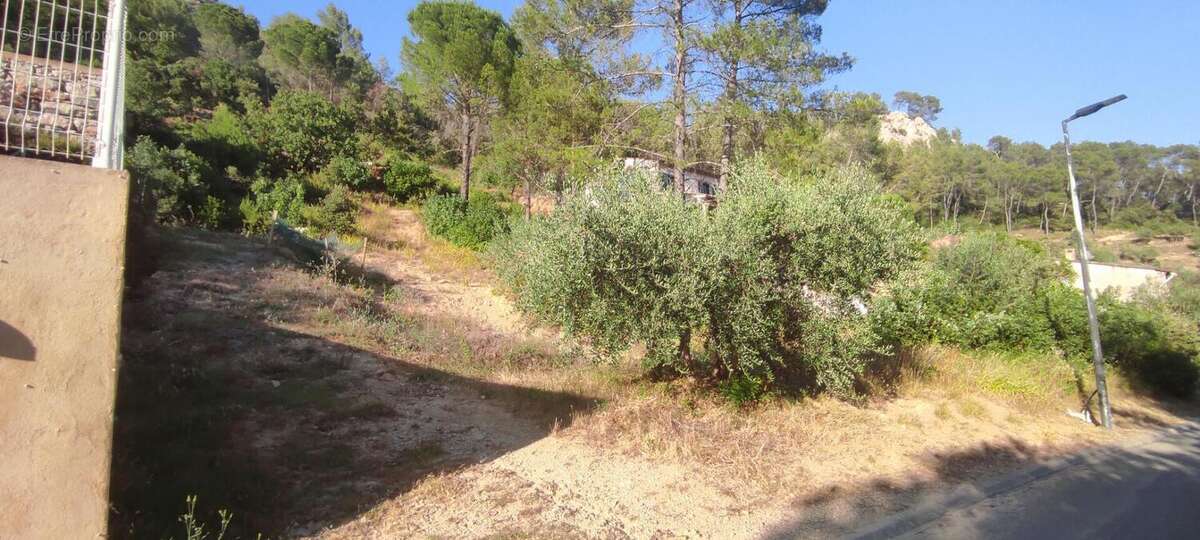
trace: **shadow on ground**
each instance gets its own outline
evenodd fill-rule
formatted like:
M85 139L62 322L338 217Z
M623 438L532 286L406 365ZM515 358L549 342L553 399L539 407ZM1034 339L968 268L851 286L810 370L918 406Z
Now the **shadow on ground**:
M349 521L380 502L399 495L429 475L488 460L532 443L594 407L595 400L583 396L484 382L401 360L421 347L370 349L346 345L340 340L289 329L288 313L339 303L325 291L290 288L287 295L263 299L261 284L278 274L279 256L259 244L238 237L184 234L169 249L163 268L126 299L112 472L110 538L185 537L178 520L188 496L198 496L198 518L214 527L218 508L234 512L229 538L277 537L311 533Z
M1077 455L1069 467L1043 469L1053 458L1013 439L946 453L931 453L924 458L927 470L934 471L921 479L902 481L879 479L794 500L794 516L771 527L763 539L780 539L827 537L855 537L888 538L915 532L919 538L1118 538L1141 537L1170 538L1190 536L1200 524L1200 517L1183 507L1200 496L1200 428L1184 425L1179 433L1141 446L1101 448ZM941 512L961 508L946 517ZM973 504L986 495L987 503Z

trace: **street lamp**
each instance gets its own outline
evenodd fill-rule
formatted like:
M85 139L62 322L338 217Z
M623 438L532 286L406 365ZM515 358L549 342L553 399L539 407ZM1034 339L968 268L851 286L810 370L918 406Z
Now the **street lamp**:
M1096 380L1096 385L1100 403L1102 425L1106 429L1112 429L1111 409L1106 384L1104 361L1102 352L1095 300L1091 291L1089 269L1089 254L1087 250L1079 198L1070 150L1070 141L1068 127L1069 122L1092 114L1108 106L1124 100L1126 96L1122 94L1079 109L1062 123L1069 177L1069 190L1072 201L1075 226L1078 236L1077 256L1080 264L1080 271L1089 319L1090 336L1093 350L1093 362Z

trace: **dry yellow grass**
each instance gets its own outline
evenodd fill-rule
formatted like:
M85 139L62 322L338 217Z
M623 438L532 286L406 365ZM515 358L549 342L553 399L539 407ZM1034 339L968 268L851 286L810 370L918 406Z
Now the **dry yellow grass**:
M918 491L974 478L1087 444L1118 441L1178 420L1159 404L1134 395L1117 376L1112 386L1119 430L1107 434L1065 415L1090 391L1085 376L1077 387L1073 369L1053 357L965 354L949 348L927 348L902 357L867 383L870 393L854 403L832 398L774 398L740 409L688 381L650 382L642 378L636 353L614 363L599 363L555 334L522 327L477 277L488 270L467 259L457 271L439 271L427 263L440 248L416 234L413 216L388 210L392 230L382 234L414 252L376 253L367 266L395 279L391 287L356 287L271 261L268 249L244 239L220 239L198 232L172 270L155 282L166 301L145 306L185 306L204 315L187 324L210 324L211 313L238 313L238 318L226 322L242 341L228 351L215 347L198 370L224 365L238 368L236 380L270 399L273 408L250 409L235 431L277 499L263 507L277 509L280 524L311 518L319 525L349 523L329 538L551 534L614 536L663 529L665 535L687 534L687 519L708 519L714 536L746 536L744 529L720 529L728 516L742 516L739 526L776 520L781 513L849 501L857 517L901 507ZM208 356L214 327L200 333L180 328L170 346ZM362 507L344 508L346 493L361 493ZM386 265L419 265L388 274ZM314 436L328 451L313 452ZM306 419L322 418L319 432ZM179 323L181 316L152 314ZM195 246L220 246L210 254ZM686 499L675 491L690 488Z

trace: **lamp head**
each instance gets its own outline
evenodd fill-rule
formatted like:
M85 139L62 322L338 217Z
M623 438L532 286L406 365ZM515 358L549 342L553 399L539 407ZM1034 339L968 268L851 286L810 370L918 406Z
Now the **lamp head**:
M1064 124L1073 120L1093 114L1103 108L1121 101L1127 98L1127 96L1123 94L1095 103L1079 109L1071 116L1064 121Z

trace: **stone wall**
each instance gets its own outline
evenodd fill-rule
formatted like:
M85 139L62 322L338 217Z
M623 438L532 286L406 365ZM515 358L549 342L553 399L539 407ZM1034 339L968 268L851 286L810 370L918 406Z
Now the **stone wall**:
M106 532L114 400L117 375L119 327L128 194L128 182L123 173L57 162L0 156L0 293L0 539L102 538Z
M7 140L0 140L0 146L49 149L53 146L60 151L67 150L77 154L92 155L98 125L102 70L65 62L60 64L57 59L45 60L6 52L0 55L0 123L6 123L9 136ZM35 140L39 129L44 140L51 133L55 133L53 142Z

